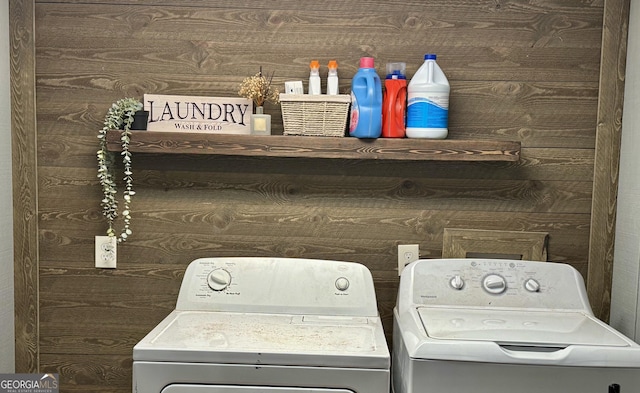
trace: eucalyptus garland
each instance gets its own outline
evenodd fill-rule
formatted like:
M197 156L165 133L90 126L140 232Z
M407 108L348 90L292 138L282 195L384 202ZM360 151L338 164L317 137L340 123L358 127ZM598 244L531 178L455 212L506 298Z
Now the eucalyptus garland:
M115 154L107 150L106 134L108 130L117 130L121 128L121 154L124 167L124 178L125 188L123 192L123 228L117 239L118 243L124 242L132 233L130 226L131 220L130 209L131 199L134 194L131 161L131 155L129 148L131 133L130 129L134 119L135 112L142 109L142 103L134 98L125 98L117 101L110 107L104 121L103 127L99 132L98 136L100 143L100 148L97 152L98 168L98 176L103 192L103 198L101 202L102 214L106 217L108 224L107 236L117 236L114 227L114 223L118 215L117 189L115 179Z

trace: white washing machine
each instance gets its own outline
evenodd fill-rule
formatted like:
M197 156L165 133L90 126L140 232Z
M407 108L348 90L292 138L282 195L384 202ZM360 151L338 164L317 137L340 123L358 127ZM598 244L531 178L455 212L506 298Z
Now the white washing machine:
M187 267L175 309L133 348L133 393L388 393L390 382L390 356L378 312L372 277L369 270L361 264L336 261L284 258L198 258Z
M549 262L535 262L515 260L469 259L443 259L439 260L419 260L409 265L402 273L397 302L394 313L392 384L394 393L539 393L546 392L579 393L640 393L640 346L595 317L591 310L581 275L569 265Z

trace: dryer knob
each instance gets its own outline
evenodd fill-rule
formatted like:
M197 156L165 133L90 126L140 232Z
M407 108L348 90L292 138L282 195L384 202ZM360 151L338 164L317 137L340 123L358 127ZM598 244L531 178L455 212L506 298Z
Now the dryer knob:
M483 286L486 291L492 294L499 294L505 291L507 287L506 280L501 276L497 274L490 274L484 278L483 282Z
M335 285L338 290L340 291L344 291L348 289L350 284L348 279L344 277L340 277L335 281Z
M230 285L231 281L231 277L230 273L226 270L222 269L215 269L210 272L207 278L208 286L212 289L216 291L221 291L225 289Z
M451 287L457 290L459 290L463 289L465 283L461 276L457 275L455 275L455 276L451 278L450 283Z
M534 279L530 278L525 281L525 289L530 292L539 292L540 290L540 285L538 281Z

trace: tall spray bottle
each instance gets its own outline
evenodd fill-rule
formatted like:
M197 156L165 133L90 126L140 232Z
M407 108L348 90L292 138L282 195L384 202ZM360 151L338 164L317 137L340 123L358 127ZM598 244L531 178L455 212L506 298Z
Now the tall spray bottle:
M382 120L382 88L380 79L374 67L374 59L370 57L364 57L360 59L360 67L352 79L351 104L351 114L349 132L350 136L360 138L377 138L381 136Z
M445 75L436 62L436 54L425 54L423 63L411 80L408 86L406 133L407 137L414 138L446 139L448 133L448 118L450 85Z
M405 72L406 70L406 64L401 62L396 63L386 63L387 75L384 84L382 120L382 137L387 138L401 138L405 137L405 124L407 91L407 85Z

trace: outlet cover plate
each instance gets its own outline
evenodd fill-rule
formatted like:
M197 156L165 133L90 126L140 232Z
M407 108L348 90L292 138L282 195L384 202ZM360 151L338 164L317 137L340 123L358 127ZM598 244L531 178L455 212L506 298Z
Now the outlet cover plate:
M408 245L398 245L398 276L400 276L403 270L406 265L419 259L419 244L410 244Z
M117 240L115 236L95 236L95 268L116 268L117 256Z

